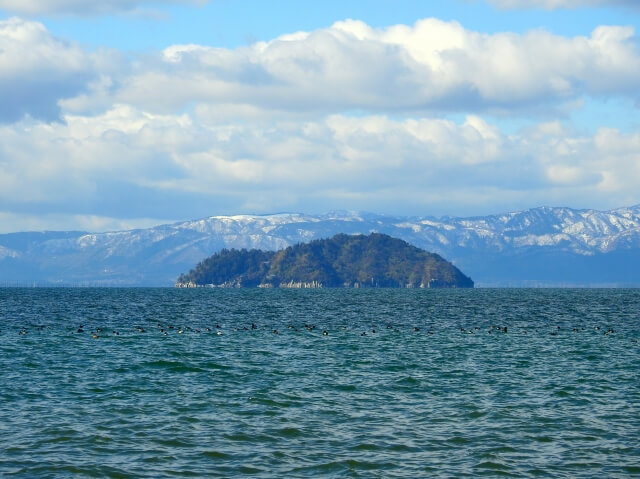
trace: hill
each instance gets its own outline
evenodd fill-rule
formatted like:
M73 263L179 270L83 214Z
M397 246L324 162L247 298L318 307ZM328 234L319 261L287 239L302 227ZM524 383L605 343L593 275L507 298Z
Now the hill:
M399 288L473 288L473 281L440 256L420 249L403 241L384 234L373 233L367 236L339 234L329 239L317 240L297 245L275 252L255 250L223 250L199 263L194 269L178 278L177 287L215 286L226 287L376 287Z

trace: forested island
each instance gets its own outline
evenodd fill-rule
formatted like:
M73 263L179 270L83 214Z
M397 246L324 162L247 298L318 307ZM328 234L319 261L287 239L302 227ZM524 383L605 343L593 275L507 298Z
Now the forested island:
M298 244L276 252L270 251L225 249L202 261L188 273L180 275L176 282L175 287L200 287L323 288L351 287L358 288L473 288L473 281L452 264L440 256L415 247L404 241L384 234L372 233L368 235L353 235L339 234L329 239L314 240L308 243Z

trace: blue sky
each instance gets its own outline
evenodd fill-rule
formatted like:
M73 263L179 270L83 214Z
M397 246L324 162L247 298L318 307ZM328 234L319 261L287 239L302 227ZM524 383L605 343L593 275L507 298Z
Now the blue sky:
M212 215L293 211L313 214L341 208L399 215L468 216L550 205L604 209L640 203L640 5L636 0L338 1L312 2L240 0L102 0L0 0L0 232L53 229L115 230Z

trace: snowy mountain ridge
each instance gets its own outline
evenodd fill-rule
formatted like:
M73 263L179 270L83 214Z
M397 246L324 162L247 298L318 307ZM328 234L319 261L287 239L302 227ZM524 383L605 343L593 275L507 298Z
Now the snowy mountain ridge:
M250 248L276 250L298 243L345 233L351 234L377 232L388 234L440 255L453 262L480 285L565 284L585 285L600 284L636 284L636 273L629 270L632 265L637 271L636 254L640 257L640 205L606 211L580 210L563 207L542 207L502 214L466 218L400 217L341 211L320 215L292 214L214 216L144 229L102 233L57 232L0 234L0 282L33 281L53 284L82 283L101 285L171 285L179 273L187 271L199 261L224 248ZM577 273L575 277L554 270L554 264Z

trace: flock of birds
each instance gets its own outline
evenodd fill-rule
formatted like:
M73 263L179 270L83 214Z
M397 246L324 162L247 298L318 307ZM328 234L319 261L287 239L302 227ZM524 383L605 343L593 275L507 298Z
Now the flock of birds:
M122 334L137 333L158 332L163 335L191 333L195 334L202 333L214 334L221 336L228 331L238 332L265 329L276 335L281 334L278 329L271 327L259 327L253 322L249 325L237 326L226 329L218 323L212 327L196 328L188 326L180 326L158 323L151 330L139 325L122 330ZM71 334L88 334L94 339L98 339L102 336L121 336L120 330L101 327L85 328L84 323L73 329ZM489 334L506 334L510 331L507 326L500 326L492 325L487 329L477 326L470 328L460 327L459 331L463 334L473 334L485 332ZM594 326L591 328L580 327L564 328L576 334L590 330L607 336L615 333L613 328L604 329L599 326ZM299 326L288 324L287 329L297 332L304 330L311 332L319 330L315 324L306 324ZM358 329L360 336L374 335L380 332L376 325L364 330ZM563 331L562 326L557 326L550 330L550 336L556 336ZM24 336L30 332L29 328L21 326L17 334ZM40 331L50 328L50 326L42 325L37 325L30 328L36 331ZM400 328L388 323L384 329L399 332ZM436 333L436 329L431 326L425 329L426 335L432 335ZM414 325L411 330L415 333L420 333L423 328ZM517 331L521 334L529 334L528 329L519 327ZM329 329L322 329L322 336L329 336ZM350 328L341 325L340 330L344 331ZM541 330L537 328L533 331L539 334ZM638 339L632 339L633 343L638 343Z

